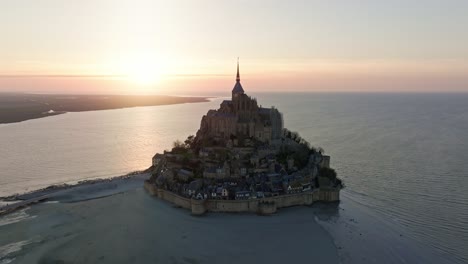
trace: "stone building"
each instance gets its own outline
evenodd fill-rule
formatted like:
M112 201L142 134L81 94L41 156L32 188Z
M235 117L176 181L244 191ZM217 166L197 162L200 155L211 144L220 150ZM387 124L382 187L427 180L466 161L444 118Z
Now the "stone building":
M209 110L207 114L202 118L200 129L197 134L197 138L209 138L222 139L227 141L234 138L239 139L244 139L253 138L263 142L270 142L273 140L281 138L283 127L283 121L282 114L275 108L263 108L258 105L256 99L251 97L246 94L240 82L239 63L237 65L237 73L235 86L232 90L232 96L231 100L224 100L220 105L219 110Z

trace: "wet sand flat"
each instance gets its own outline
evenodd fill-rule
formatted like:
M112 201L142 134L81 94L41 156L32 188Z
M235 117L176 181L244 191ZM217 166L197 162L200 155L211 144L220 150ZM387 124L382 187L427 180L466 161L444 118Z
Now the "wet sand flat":
M248 214L211 214L201 217L194 217L186 210L175 208L169 204L149 196L142 188L99 199L68 203L47 203L34 206L26 212L35 217L0 227L0 247L19 243L21 249L4 256L3 261L14 259L14 263L193 263L302 263L306 262L323 263L338 263L338 254L331 237L315 222L313 210L307 206L283 210L279 214L269 217L264 217Z
M310 207L302 206L281 209L277 214L265 217L252 214L224 214L210 213L200 217L190 216L190 211L176 207L150 195L142 189L142 185L148 174L139 174L134 176L80 185L53 193L46 202L22 209L0 217L0 263L220 263L307 263L457 263L453 256L436 252L413 236L409 236L407 231L395 222L380 218L371 210L359 203L351 193L343 191L341 203L317 203Z

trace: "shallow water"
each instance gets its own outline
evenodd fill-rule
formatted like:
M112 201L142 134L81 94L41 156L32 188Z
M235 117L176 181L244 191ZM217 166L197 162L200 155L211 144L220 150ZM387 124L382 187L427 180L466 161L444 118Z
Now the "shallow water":
M258 100L263 106L275 105L284 113L286 127L297 131L314 145L323 147L332 157L332 164L348 186L342 195L365 210L372 212L382 225L388 224L396 227L408 237L441 256L449 256L459 263L468 262L468 176L468 100L468 94L256 94ZM0 146L2 146L0 162L0 196L46 186L50 184L80 180L87 178L107 177L119 175L149 166L151 157L155 152L170 148L174 139L184 139L187 135L196 133L202 115L219 104L220 100L207 103L137 108L68 114L14 124L0 126Z

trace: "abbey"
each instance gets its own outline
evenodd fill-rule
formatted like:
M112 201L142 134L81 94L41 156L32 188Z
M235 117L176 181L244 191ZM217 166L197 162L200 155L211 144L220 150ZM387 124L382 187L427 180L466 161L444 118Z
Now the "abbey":
M197 138L210 137L220 140L227 140L235 138L240 140L250 138L265 142L269 142L281 138L283 129L283 121L282 114L275 108L264 108L258 105L256 99L249 96L245 93L240 81L239 66L239 61L237 67L237 73L235 86L232 90L232 96L231 100L224 100L221 104L219 110L209 110L207 114L202 118L200 129L197 134Z
M195 136L190 134L184 142L178 140L174 142L172 150L153 156L152 176L145 184L145 188L152 194L181 207L189 209L197 216L206 212L256 212L260 214L272 214L279 208L297 205L309 205L316 201L339 202L339 194L342 184L336 173L330 166L330 156L324 155L323 149L313 147L297 133L284 128L282 114L275 108L264 108L258 105L256 99L246 95L240 82L239 63L237 63L237 74L231 100L223 100L218 110L210 110L202 118L200 127Z

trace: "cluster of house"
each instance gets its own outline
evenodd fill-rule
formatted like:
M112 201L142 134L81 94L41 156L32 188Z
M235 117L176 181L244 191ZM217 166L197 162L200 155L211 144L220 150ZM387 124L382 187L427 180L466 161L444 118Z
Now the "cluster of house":
M251 199L311 191L316 185L317 180L318 168L329 166L330 157L319 153L311 154L308 165L303 168L299 169L294 165L294 159L288 158L285 163L280 163L276 156L278 148L271 144L255 147L205 147L200 149L198 153L194 153L188 162L192 164L198 164L202 168L199 175L195 175L194 170L183 164L184 154L175 154L169 151L162 154L156 154L153 158L154 173L157 174L156 183L159 187L164 188L183 196L198 199L225 199L234 200Z
M275 174L258 174L253 177L234 179L226 179L218 181L214 181L210 179L196 179L188 183L173 182L172 184L164 185L164 187L173 192L185 197L197 199L213 199L236 200L254 199L267 197L311 191L314 187L314 183L310 179L304 178L296 179L290 176Z

